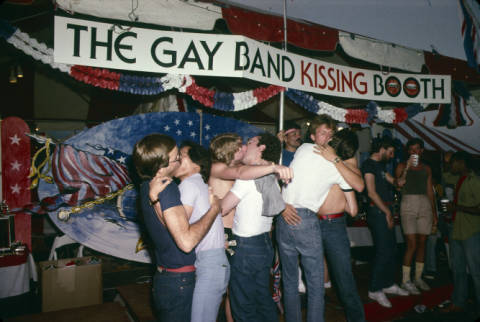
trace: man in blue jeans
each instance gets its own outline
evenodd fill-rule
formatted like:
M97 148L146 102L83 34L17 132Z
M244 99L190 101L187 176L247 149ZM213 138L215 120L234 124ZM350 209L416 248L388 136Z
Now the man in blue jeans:
M395 270L397 269L396 256L396 243L394 225L394 221L392 213L393 192L392 188L397 182L386 170L385 163L394 156L394 149L393 141L387 137L376 140L372 142L370 158L364 161L361 168L365 181L368 196L370 200L370 205L367 210L367 222L372 235L375 250L375 254L369 288L368 296L383 306L390 308L392 305L385 294L387 293L407 296L409 293L394 283ZM398 182L400 184L404 182Z
M357 203L354 204L355 208L351 209L347 207L345 196L338 185L334 185L330 190L325 201L317 212L321 229L323 246L331 275L335 284L338 295L345 309L347 321L352 322L354 321L359 322L365 321L365 316L363 308L363 304L358 293L355 280L353 275L351 263L350 242L347 234L345 212L349 213L352 217L357 215L358 210ZM329 142L329 147L321 148L322 155L328 160L332 162L338 157L357 175L357 180L363 181L360 170L358 169L355 154L358 147L358 139L355 133L347 128L333 134L333 139Z
M234 254L231 258L231 272L229 290L233 317L236 322L249 322L278 321L278 312L271 295L270 282L270 272L274 254L270 234L273 216L281 212L285 207L276 176L272 174L253 180L243 180L237 179L231 189L222 200L222 214L227 214L232 208L236 207L232 230L234 239L237 244ZM243 164L250 165L278 162L281 147L278 138L269 133L263 133L250 139L243 160Z
M298 278L299 256L305 274L307 285L307 321L324 321L324 292L322 235L319 221L316 213L325 200L330 189L333 185L338 184L345 191L345 197L353 210L356 204L354 193L336 167L345 167L338 157L332 163L315 152L315 145L323 147L330 141L336 125L335 121L327 115L321 115L312 120L309 130L310 137L315 144L305 143L299 147L291 164L294 175L292 182L287 185L283 192L283 196L287 205L285 210L277 220L276 233L281 263L284 294L285 315L286 321L302 321L302 317L298 289Z
M142 181L140 188L140 201L145 226L154 246L154 259L157 266L153 282L153 297L156 310L161 321L171 322L175 321L188 322L191 318L192 300L195 282L195 253L193 249L202 239L209 230L220 211L218 199L209 195L210 209L197 221L190 225L184 208L180 200L180 193L178 187L171 179L172 175L179 168L180 155L174 139L166 135L160 134L149 134L134 145L132 156L133 161L138 174Z

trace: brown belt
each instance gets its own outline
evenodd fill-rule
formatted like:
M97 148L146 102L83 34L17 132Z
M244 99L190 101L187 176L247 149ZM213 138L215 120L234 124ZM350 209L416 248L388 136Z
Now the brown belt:
M317 214L317 217L321 220L329 220L342 217L345 214L342 212L340 213L324 215Z
M167 268L160 266L157 267L158 271L161 272L165 271L170 272L179 273L194 272L195 270L195 266L193 265L188 265L186 266L185 266L177 268Z

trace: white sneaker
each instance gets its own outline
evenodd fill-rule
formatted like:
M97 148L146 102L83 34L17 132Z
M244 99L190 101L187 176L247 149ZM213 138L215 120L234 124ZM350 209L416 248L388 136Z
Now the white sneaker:
M411 281L407 281L406 283L403 283L401 287L406 290L411 294L413 295L417 295L421 293L420 292L417 288Z
M415 281L415 285L420 289L423 291L429 291L430 289L429 285L424 281L420 278L421 279L416 279Z
M396 284L393 284L392 286L383 289L383 292L387 294L393 294L403 296L408 296L409 294L409 292L401 288Z
M325 289L333 287L332 286L331 281L326 282L324 283L324 287Z
M393 307L392 306L391 302L388 299L385 294L381 291L376 291L378 292L368 292L368 297L378 302L381 306L389 308Z

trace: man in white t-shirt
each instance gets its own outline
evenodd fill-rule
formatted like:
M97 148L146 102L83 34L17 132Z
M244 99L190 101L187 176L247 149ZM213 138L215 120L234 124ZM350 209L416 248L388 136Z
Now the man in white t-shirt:
M236 207L232 230L234 239L237 244L234 254L231 258L231 272L229 290L233 316L236 322L249 321L278 321L278 312L271 296L270 283L270 271L274 254L270 233L273 216L284 210L285 204L282 198L276 176L271 174L254 180L236 180L232 188L222 200L222 214L227 214L232 208ZM267 162L278 162L281 151L280 141L273 135L269 133L263 133L250 139L242 162L247 165L253 165Z
M276 235L281 263L284 292L285 317L286 321L302 321L300 301L298 290L298 259L299 255L305 275L308 289L307 296L307 321L324 321L323 249L320 223L317 217L317 212L327 197L328 193L333 185L338 184L345 194L347 202L352 210L356 201L354 192L339 171L339 167L344 166L339 158L329 161L315 151L315 144L322 147L330 141L336 126L335 121L327 115L320 115L311 122L309 130L310 137L314 143L304 143L297 150L290 166L294 173L294 179L283 189L283 197L287 204L286 209L278 219L276 226ZM291 217L299 218L293 222L289 221Z

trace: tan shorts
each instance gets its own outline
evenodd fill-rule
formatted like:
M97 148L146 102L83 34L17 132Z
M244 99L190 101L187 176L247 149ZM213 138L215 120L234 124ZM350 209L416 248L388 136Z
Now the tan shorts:
M431 234L433 214L430 201L427 195L404 195L402 198L400 210L401 219L401 223L404 234L420 234L427 235Z

